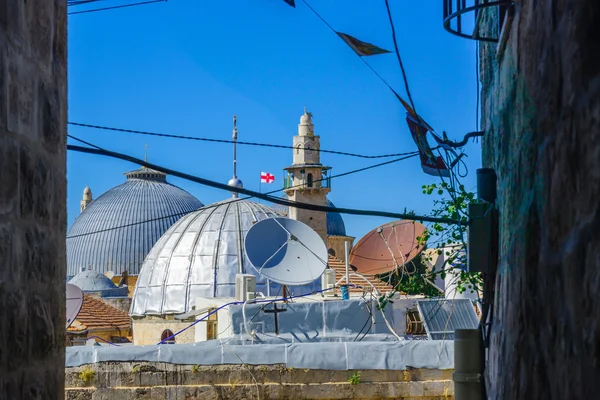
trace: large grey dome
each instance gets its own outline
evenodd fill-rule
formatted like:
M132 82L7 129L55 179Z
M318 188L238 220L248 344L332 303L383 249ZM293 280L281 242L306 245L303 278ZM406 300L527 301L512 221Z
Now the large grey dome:
M336 212L326 212L327 235L332 236L346 236L345 224L342 217L340 213ZM272 208L286 216L287 216L289 211L289 207L287 206L277 204L273 204ZM327 199L326 204L327 207L336 207L331 201ZM285 195L281 197L287 200L289 198Z
M144 259L152 247L169 227L184 215L203 206L201 202L189 193L167 182L165 174L146 168L126 173L127 179L124 183L111 189L90 203L74 222L67 234L67 275L74 276L84 267L90 267L101 273L112 271L120 275L124 270L133 275L138 274Z
M254 274L257 278L257 290L265 295L278 295L280 286L268 281L256 271L247 259L243 246L246 234L253 224L264 219L282 216L271 208L251 201L233 198L207 206L182 218L164 234L149 253L143 265L137 281L130 312L132 316L177 314L189 312L198 297L235 297L235 277L237 273ZM294 292L303 293L320 288L320 281L303 287L293 287Z

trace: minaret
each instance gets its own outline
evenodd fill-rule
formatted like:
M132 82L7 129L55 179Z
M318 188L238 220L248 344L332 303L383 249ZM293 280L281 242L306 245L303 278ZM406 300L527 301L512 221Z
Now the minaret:
M86 208L92 201L93 200L92 193L91 189L86 185L86 186L83 191L83 194L82 199L80 202L80 212L83 212Z
M323 166L320 161L320 137L314 135L314 126L312 122L312 116L305 108L298 127L298 135L293 137L293 164L283 170L288 171L284 181L284 190L290 200L324 206L326 205L326 197L330 190L329 167ZM317 232L327 244L327 232L326 213L300 209L290 206L289 218L295 219L307 224Z
M233 146L233 177L229 180L228 185L239 188L243 188L243 184L241 180L237 178L237 164L236 147L238 134L237 125L237 120L235 114L233 117L233 130L232 134ZM238 198L238 193L232 192L234 198Z

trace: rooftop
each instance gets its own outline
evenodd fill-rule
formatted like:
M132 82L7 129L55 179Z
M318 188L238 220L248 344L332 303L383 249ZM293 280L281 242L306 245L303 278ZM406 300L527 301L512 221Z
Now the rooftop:
M67 330L69 333L83 333L84 331L115 330L125 331L129 330L131 325L129 316L125 313L89 295L84 294L84 300L80 312Z
M351 269L349 279L351 284L356 285L350 288L350 292L358 292L371 291L373 286L381 293L391 292L394 288L390 285L373 277L368 278L358 274ZM331 255L329 255L328 266L336 271L336 281L338 281L345 276L345 262Z

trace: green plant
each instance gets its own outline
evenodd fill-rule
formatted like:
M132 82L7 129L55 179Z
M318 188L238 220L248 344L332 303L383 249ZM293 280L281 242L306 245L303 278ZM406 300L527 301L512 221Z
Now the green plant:
M191 370L193 374L194 373L197 373L199 371L200 367L200 366L196 364L197 365L193 365Z
M437 248L437 256L445 255L444 263L440 268L436 268L433 255L423 254L420 261L423 266L425 261L433 265L427 275L428 280L433 280L438 275L444 280L449 270L456 266L466 266L467 247L466 242L467 227L463 224L468 221L467 212L469 204L475 200L475 193L466 191L464 186L453 187L445 182L438 184L422 185L423 194L440 196L434 202L434 207L432 211L432 217L446 218L458 221L462 223L450 224L432 223L426 229L423 235L417 238L418 242L423 246L427 245L430 248ZM483 283L481 274L467 272L462 269L455 269L457 276L456 284L458 293L464 293L467 289L474 293L481 288ZM442 254L443 250L447 253Z
M139 372L141 368L139 364L137 365L136 365L132 368L132 372L134 373L138 373Z
M78 376L80 380L84 382L84 383L88 383L92 381L93 380L95 376L95 372L92 370L91 366L87 365L89 366L83 367Z
M349 377L348 382L353 385L356 385L360 383L360 378L361 374L360 371L356 371Z

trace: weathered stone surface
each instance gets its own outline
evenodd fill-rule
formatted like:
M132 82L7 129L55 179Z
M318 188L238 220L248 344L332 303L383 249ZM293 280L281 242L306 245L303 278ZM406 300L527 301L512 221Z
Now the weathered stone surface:
M204 366L178 365L162 363L97 363L89 367L68 368L66 376L66 399L99 400L116 400L200 399L204 400L215 399L241 400L256 399L321 399L356 399L453 400L453 384L450 379L451 371L439 370L381 371L376 370L360 371L359 383L351 384L348 379L356 371L310 370L287 368L282 365L248 366L234 365ZM79 373L84 369L92 368L94 375L91 381L83 382Z
M66 112L67 108L66 55L66 0L52 0L41 2L17 0L0 0L0 318L0 399L59 399L64 397L64 359L66 192Z
M498 174L501 244L488 367L489 393L491 399L597 399L600 388L600 284L600 167L600 59L596 56L600 35L596 22L600 16L600 2L593 0L568 1L562 0L518 1L504 52L497 55L496 45L482 44L482 121L486 134L483 144L483 166L494 168ZM494 19L488 18L485 25L490 29Z

